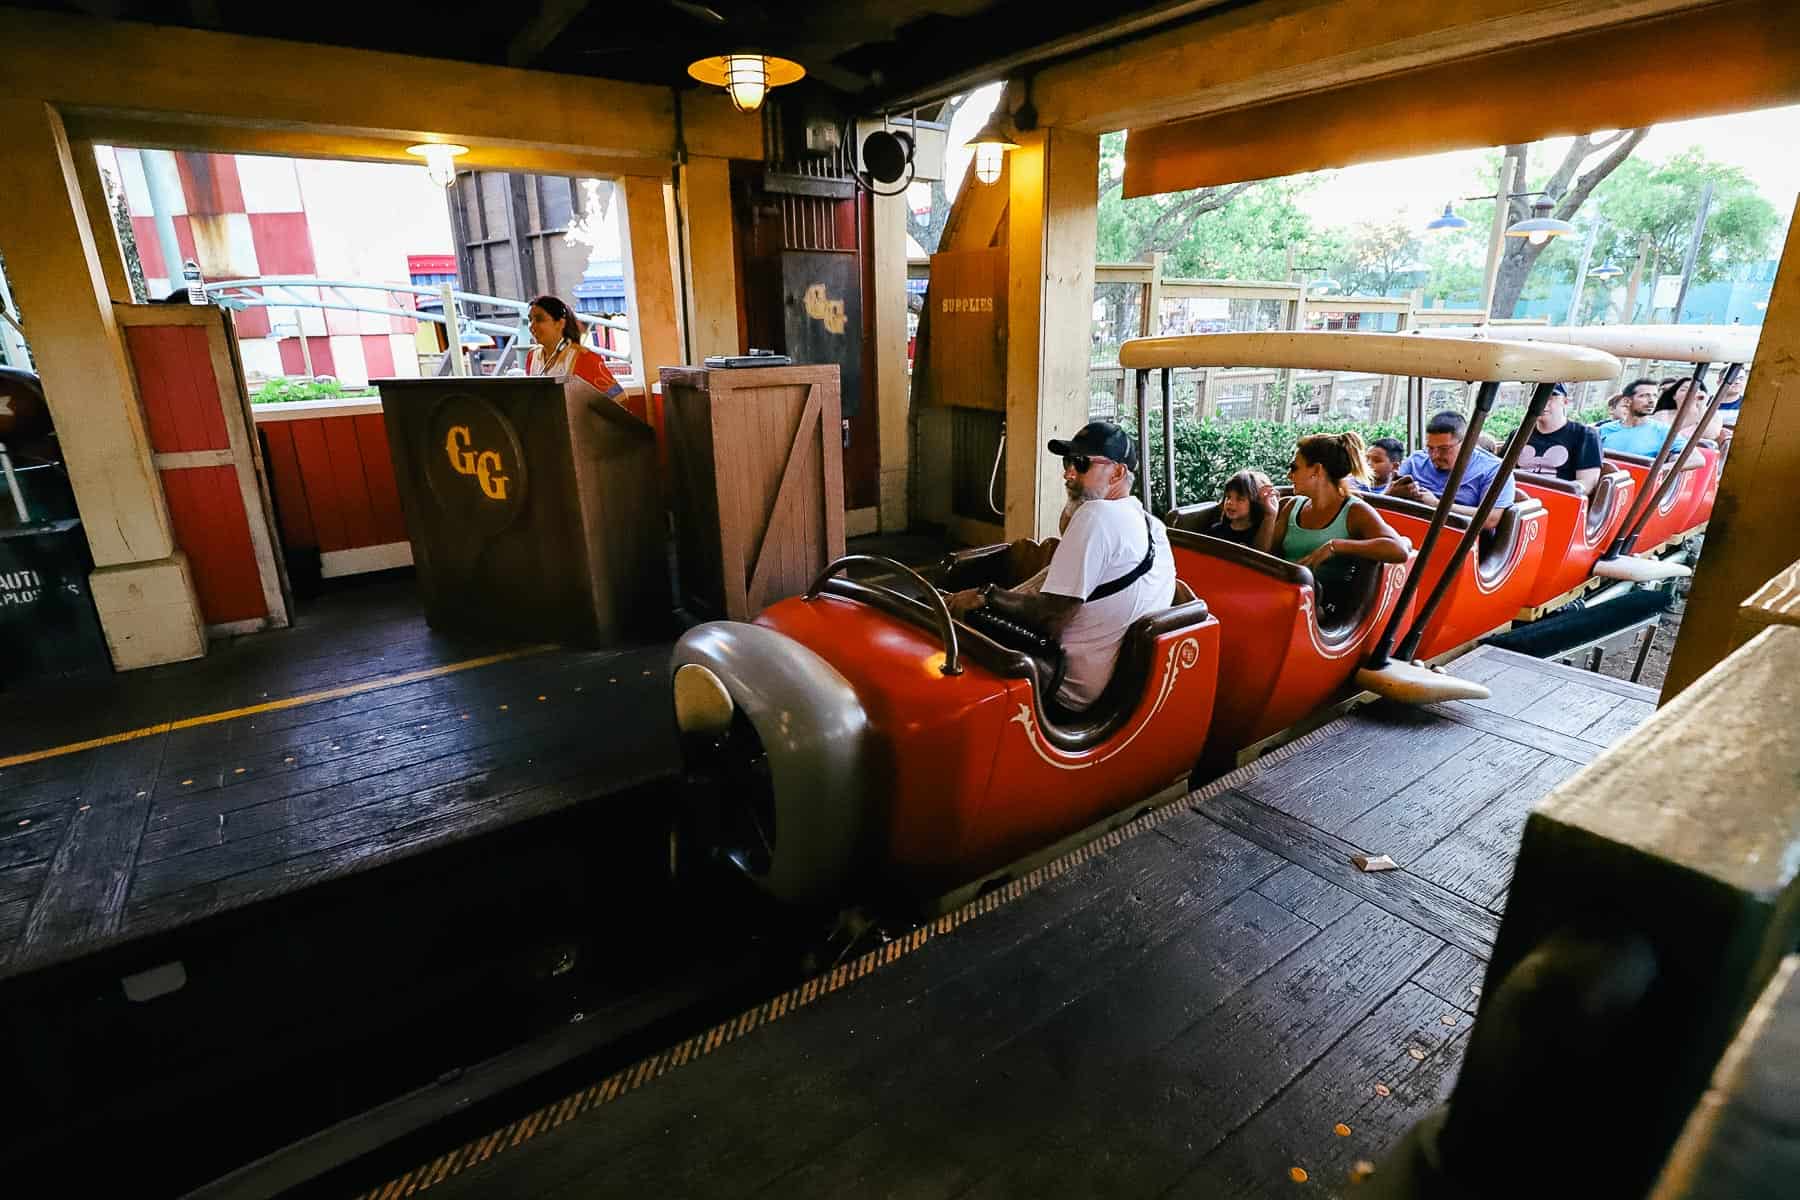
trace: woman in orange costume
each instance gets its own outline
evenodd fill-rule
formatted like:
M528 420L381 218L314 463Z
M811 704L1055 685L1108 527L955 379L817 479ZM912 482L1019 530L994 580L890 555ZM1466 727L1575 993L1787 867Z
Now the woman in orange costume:
M531 302L528 313L529 327L534 343L527 355L525 375L561 377L567 394L592 402L602 398L617 401L623 390L600 355L581 343L581 325L570 307L558 297L543 294Z

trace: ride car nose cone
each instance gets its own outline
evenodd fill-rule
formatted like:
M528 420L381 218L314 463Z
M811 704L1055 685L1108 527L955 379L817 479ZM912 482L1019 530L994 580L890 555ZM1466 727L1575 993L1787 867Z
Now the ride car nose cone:
M1390 700L1415 705L1462 699L1485 699L1491 696L1489 689L1477 682L1424 667L1397 661L1392 661L1380 668L1364 667L1357 672L1357 686Z
M679 667L674 678L674 700L678 727L685 733L721 733L730 727L734 712L734 703L724 683L705 666L690 663Z
M1673 578L1691 576L1692 570L1687 565L1649 557L1621 556L1596 562L1591 573L1598 577L1636 582L1651 582Z

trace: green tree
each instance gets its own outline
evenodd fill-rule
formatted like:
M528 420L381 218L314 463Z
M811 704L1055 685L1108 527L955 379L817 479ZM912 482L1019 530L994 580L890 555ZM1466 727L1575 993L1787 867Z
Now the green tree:
M1652 284L1658 275L1679 270L1691 238L1705 184L1712 183L1707 221L1696 258L1695 283L1727 277L1733 267L1765 258L1781 222L1780 214L1740 169L1707 159L1698 147L1691 147L1662 164L1638 160L1625 164L1596 195L1600 217L1605 221L1595 246L1596 262L1610 260L1629 270L1642 263L1643 279Z
M1294 201L1299 194L1318 180L1316 176L1251 182L1124 200L1122 194L1125 134L1116 132L1101 139L1098 221L1098 256L1101 261L1124 262L1145 260L1153 251L1166 253L1165 273L1171 277L1256 279L1285 278L1286 247L1303 242L1312 232L1310 220Z
M1344 239L1333 276L1344 295L1384 296L1411 283L1418 268L1422 246L1419 234L1409 222L1399 217L1383 221L1363 222L1349 230Z

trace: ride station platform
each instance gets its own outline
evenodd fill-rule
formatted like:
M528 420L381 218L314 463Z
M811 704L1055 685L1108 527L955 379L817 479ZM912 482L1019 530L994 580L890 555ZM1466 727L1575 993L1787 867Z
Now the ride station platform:
M730 996L731 936L703 952L666 936L658 828L676 756L665 642L594 653L442 635L426 626L413 581L404 576L357 583L319 598L293 629L220 644L205 659L124 675L71 679L0 694L0 1000L9 1086L0 1161L21 1179L53 1170L71 1183L123 1182L135 1195L175 1194L463 1065L501 1054L584 1011L595 1014L587 1037L621 1036L708 996ZM209 1134L178 1155L158 1149L199 1127ZM278 1078L282 1087L252 1104L246 1093Z
M1653 712L1653 690L1501 651L1479 648L1449 669L1488 684L1492 699L1415 709L1369 704L931 923L632 1062L568 1086L477 1128L453 1121L335 1176L329 1192L374 1200L401 1196L804 1195L1284 1195L1307 1178L1335 1193L1451 1091L1503 911L1521 829L1530 806ZM1351 860L1388 854L1398 869L1364 873Z

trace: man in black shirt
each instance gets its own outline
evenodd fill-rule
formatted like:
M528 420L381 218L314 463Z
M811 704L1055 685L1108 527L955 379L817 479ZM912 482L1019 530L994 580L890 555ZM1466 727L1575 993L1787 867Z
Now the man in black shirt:
M1601 442L1594 428L1567 418L1567 392L1562 384L1556 384L1517 463L1520 470L1554 475L1563 480L1579 483L1585 493L1591 494L1599 480L1602 464Z

